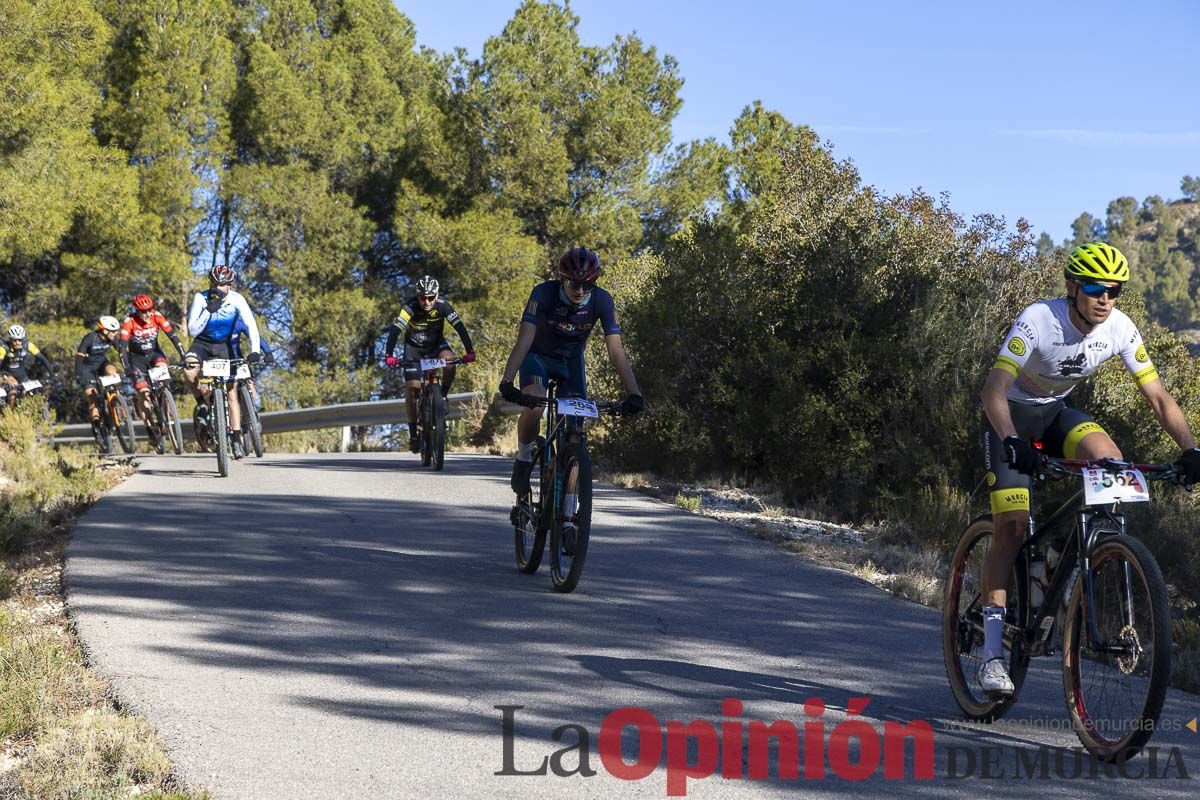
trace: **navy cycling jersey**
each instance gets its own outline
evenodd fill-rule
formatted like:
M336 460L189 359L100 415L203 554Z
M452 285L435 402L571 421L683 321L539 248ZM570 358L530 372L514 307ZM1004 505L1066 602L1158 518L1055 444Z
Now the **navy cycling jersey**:
M569 302L562 291L560 281L550 280L533 288L521 322L536 325L537 332L530 352L562 359L578 356L582 353L588 337L599 320L604 336L618 334L622 331L617 323L613 298L606 290L598 287L591 290L582 304L577 306Z

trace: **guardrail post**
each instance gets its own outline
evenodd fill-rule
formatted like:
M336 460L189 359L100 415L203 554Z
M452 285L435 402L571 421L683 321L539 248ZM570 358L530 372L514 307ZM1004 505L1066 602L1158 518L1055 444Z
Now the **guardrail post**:
M345 453L349 451L352 437L351 436L351 426L342 426L342 434L340 448L340 452Z

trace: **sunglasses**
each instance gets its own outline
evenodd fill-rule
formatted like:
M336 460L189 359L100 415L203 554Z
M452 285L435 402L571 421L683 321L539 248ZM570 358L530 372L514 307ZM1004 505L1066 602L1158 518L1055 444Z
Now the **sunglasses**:
M1090 283L1080 283L1080 290L1090 297L1094 298L1098 298L1107 293L1110 299L1116 299L1120 295L1123 288L1123 284L1109 285L1104 283L1090 282Z
M580 281L572 279L564 279L567 287L572 290L577 291L583 291L587 292L593 290L597 285L595 281Z
M436 302L438 295L434 294L435 295L418 295L419 299L424 302Z

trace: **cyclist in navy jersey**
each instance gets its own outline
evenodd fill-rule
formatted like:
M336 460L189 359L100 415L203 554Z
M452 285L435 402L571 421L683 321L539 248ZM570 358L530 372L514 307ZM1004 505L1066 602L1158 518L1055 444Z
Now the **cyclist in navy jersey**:
M242 336L249 336L249 329L243 320L239 317L234 329L233 337L231 341L231 352L234 359L242 359ZM273 351L265 337L261 337L260 342L263 359L263 363L268 366L274 365L275 361ZM261 408L261 404L253 376L247 383L252 397L257 407Z
M624 402L624 413L639 413L645 404L622 344L612 296L595 284L602 272L598 255L587 248L577 247L566 252L559 261L559 280L546 281L533 289L522 317L518 338L506 365L499 388L502 396L511 402L520 402L522 393L545 398L547 379L559 380L559 394L564 397L587 397L584 349L588 338L598 323L603 332L609 356L629 396ZM520 416L518 424L518 451L513 468L511 486L517 494L527 494L534 450L542 412L542 408L527 408ZM520 390L512 383L519 370Z
M188 332L194 337L185 358L185 378L189 388L198 399L196 423L201 426L207 425L206 408L197 381L202 361L212 359L228 359L232 357L231 343L239 319L245 324L250 341L250 352L246 359L251 365L261 361L261 342L256 321L244 297L231 289L235 278L233 271L221 264L210 269L210 288L194 296L188 316ZM235 459L246 454L241 438L240 406L237 398L236 383L228 384L229 422Z

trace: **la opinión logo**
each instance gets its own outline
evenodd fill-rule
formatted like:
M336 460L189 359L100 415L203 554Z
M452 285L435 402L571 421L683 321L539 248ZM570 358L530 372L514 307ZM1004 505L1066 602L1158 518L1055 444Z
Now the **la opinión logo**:
M667 796L687 796L688 780L700 780L717 774L726 779L766 780L772 775L771 752L774 745L776 777L785 780L823 780L830 773L846 781L861 781L877 774L881 766L885 780L934 779L935 736L928 721L882 722L882 731L861 716L871 701L866 697L849 698L846 718L828 731L823 718L827 705L819 698L809 698L802 707L807 720L798 725L791 721L743 721L744 705L732 696L721 703L722 720L662 721L644 707L626 706L609 713L602 722L597 739L597 750L602 768L616 778L629 781L645 780L665 762ZM535 766L518 769L515 756L516 714L524 705L499 705L503 736L503 766L496 776L535 776L544 775L594 777L597 773L591 764L591 734L582 724L559 725L551 735L559 744L573 736L575 742L559 748ZM628 761L622 751L622 740L627 730L636 735L636 758ZM906 747L912 741L912 774L906 770Z

